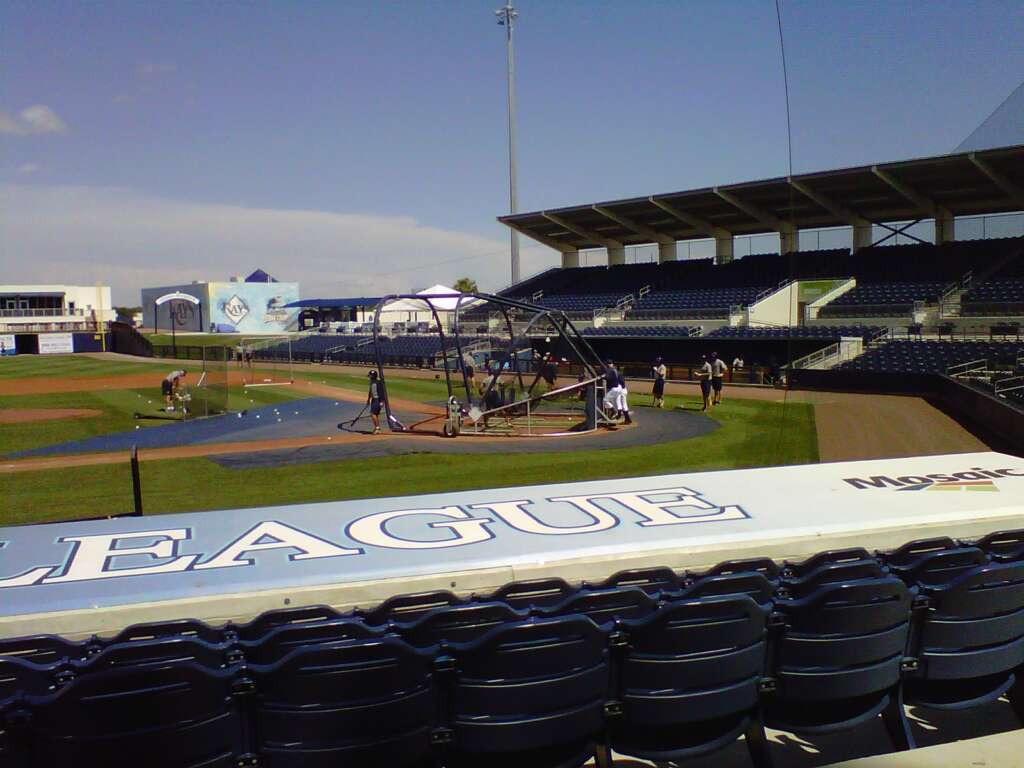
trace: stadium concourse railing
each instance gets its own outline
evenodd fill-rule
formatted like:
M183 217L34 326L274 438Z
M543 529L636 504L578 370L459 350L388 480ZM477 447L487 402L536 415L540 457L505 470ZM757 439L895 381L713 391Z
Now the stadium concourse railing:
M490 594L461 596L445 591L396 596L379 605L342 612L323 605L271 610L248 622L214 626L189 619L131 626L112 637L70 640L50 635L0 640L0 763L6 767L331 765L465 768L482 765L555 767L580 766L593 757L600 768L611 765L610 752L660 763L679 763L727 748L744 736L754 766L768 768L783 745L766 740L765 726L807 736L859 730L881 719L896 750L913 749L917 742L905 709L967 710L1008 698L1007 707L1024 718L1024 533L1013 529L965 541L942 537L915 541L885 552L853 548L823 552L803 561L778 563L762 558L726 562L702 572L650 568L619 572L598 583L571 584L556 578L510 583Z

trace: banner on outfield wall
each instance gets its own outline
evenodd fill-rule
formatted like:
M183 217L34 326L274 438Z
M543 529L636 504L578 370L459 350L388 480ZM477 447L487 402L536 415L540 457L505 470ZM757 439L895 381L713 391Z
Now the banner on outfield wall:
M0 334L0 357L5 356L13 356L17 354L16 347L15 336L12 334Z
M0 528L0 618L66 611L87 611L173 600L237 599L250 594L391 580L397 591L416 578L461 573L593 563L608 576L617 561L650 557L651 563L677 565L688 552L713 562L734 557L737 549L748 552L800 542L817 550L836 540L865 542L878 531L889 530L902 541L919 538L921 529L956 536L982 521L986 532L1020 525L1024 512L1024 458L987 452L914 458L668 475L288 506L6 528ZM81 514L98 515L119 510L91 507Z
M40 333L38 336L38 348L39 354L57 354L70 353L74 352L74 337L72 333Z

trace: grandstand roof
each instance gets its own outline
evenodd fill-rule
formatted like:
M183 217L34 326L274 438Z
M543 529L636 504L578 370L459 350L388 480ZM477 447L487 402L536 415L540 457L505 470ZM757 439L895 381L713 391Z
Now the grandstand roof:
M355 297L353 298L325 298L303 299L285 305L285 308L345 308L375 306L380 302L380 297Z
M838 169L770 179L503 216L499 220L527 236L562 251L618 245L700 239L721 235L763 234L780 231L790 225L802 229L934 218L947 211L956 216L996 213L1024 210L1024 144L987 150Z

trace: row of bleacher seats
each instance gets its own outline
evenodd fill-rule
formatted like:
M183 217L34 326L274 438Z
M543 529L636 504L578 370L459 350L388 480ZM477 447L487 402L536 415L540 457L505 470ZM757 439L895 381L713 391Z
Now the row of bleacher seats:
M886 327L857 325L845 326L821 326L768 327L724 326L707 333L705 338L752 339L817 339L828 340L846 337L860 337L867 341L887 331Z
M502 291L502 295L528 300L539 291L545 296L564 294L581 295L599 293L626 295L649 285L653 291L691 290L695 288L773 286L786 279L852 277L864 284L905 283L926 281L948 285L971 271L980 272L1021 249L1022 237L951 242L940 245L922 244L872 247L853 254L847 249L806 251L795 254L763 254L751 255L724 265L716 265L710 259L581 268L551 269Z
M351 360L366 358L367 362L375 360L376 348L372 335L335 334L325 335L318 334L299 337L291 342L292 359L318 361L326 359ZM379 343L386 361L400 363L416 361L429 361L446 351L453 354L456 348L453 337L446 336L443 344L440 335L404 335L381 338ZM281 343L256 352L257 359L278 359L288 355L288 343ZM479 341L482 336L463 334L463 344Z
M1024 314L1024 240L1018 247L1018 258L1009 260L981 281L974 281L961 298L961 313L966 316L999 316Z
M687 326L617 326L605 325L600 327L590 327L582 329L581 333L586 336L599 337L629 337L646 338L650 337L665 338L688 338L694 330L699 332L699 328L695 329Z
M445 591L395 597L371 609L340 613L324 605L266 612L249 623L214 626L191 620L132 626L115 636L74 642L50 635L0 640L0 764L14 768L78 766L208 768L232 766L383 766L405 768L531 765L537 768L572 768L595 756L606 766L609 751L664 763L719 751L745 734L755 765L771 765L764 726L815 735L855 728L881 716L898 750L915 745L903 705L955 710L992 702L1005 694L1024 717L1024 692L1016 679L1024 663L1024 530L993 533L974 542L935 538L872 554L861 548L824 552L801 562L777 564L767 559L732 561L699 573L653 568L621 572L600 583L573 587L558 578L512 583L491 594L464 598Z
M1019 355L1024 354L1024 343L1016 341L930 341L892 340L871 348L852 360L843 363L837 368L849 370L858 370L888 373L943 373L952 366L979 360L987 361L990 366L1014 366Z
M819 316L826 317L859 317L909 314L913 310L915 302L936 303L948 284L934 281L920 281L901 283L873 283L859 284L820 309Z

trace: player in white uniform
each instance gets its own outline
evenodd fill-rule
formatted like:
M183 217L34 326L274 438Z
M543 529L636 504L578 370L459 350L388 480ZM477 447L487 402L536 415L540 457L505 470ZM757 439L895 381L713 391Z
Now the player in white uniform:
M725 362L717 357L717 353L713 352L710 361L712 373L711 378L713 393L712 405L717 405L721 403L721 397L724 379L724 375L727 370L727 366Z

